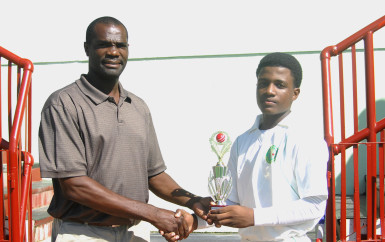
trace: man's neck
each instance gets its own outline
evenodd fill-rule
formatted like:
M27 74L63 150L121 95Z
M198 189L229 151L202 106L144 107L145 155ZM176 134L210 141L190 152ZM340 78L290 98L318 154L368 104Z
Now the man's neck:
M273 128L281 122L291 111L287 111L287 112L275 115L269 115L263 114L259 125L259 129L262 130L272 129Z
M98 76L91 73L88 73L86 76L87 81L96 88L102 92L109 96L114 97L116 103L118 103L120 95L119 90L119 79L110 80L106 79L106 80L99 78Z

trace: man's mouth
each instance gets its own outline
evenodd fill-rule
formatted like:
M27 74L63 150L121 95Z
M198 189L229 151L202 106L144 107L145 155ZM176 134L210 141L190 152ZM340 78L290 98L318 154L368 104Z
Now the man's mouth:
M108 68L114 68L112 69L117 68L119 68L120 67L122 63L119 61L105 61L101 62L104 63L102 64Z

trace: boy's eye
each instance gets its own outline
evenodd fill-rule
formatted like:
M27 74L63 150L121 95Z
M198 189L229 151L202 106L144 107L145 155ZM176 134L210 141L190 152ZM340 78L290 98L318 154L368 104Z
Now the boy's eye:
M257 88L262 88L267 86L269 84L266 82L262 81L257 83Z

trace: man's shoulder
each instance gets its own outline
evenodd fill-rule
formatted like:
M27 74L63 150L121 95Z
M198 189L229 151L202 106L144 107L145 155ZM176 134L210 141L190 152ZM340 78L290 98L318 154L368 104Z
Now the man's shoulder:
M131 92L124 89L124 91L127 95L130 100L131 104L133 105L139 110L143 112L148 113L150 112L148 107L146 103L142 98Z
M68 102L68 101L73 102L73 97L77 95L80 91L76 83L77 82L74 82L70 84L53 92L47 99L43 107L43 110L51 106L63 105Z
M125 89L124 88L124 93L125 91L127 95L131 100L132 101L139 103L143 105L146 105L145 101L140 97L133 93Z

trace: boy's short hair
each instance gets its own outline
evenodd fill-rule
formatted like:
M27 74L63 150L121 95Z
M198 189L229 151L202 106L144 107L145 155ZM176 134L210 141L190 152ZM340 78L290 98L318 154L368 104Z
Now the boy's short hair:
M258 76L263 67L270 66L278 66L285 67L291 70L292 74L294 78L294 84L296 88L300 87L302 79L302 69L300 64L297 59L293 56L289 54L277 52L275 53L271 53L263 57L260 62L257 68L256 74L258 78Z

